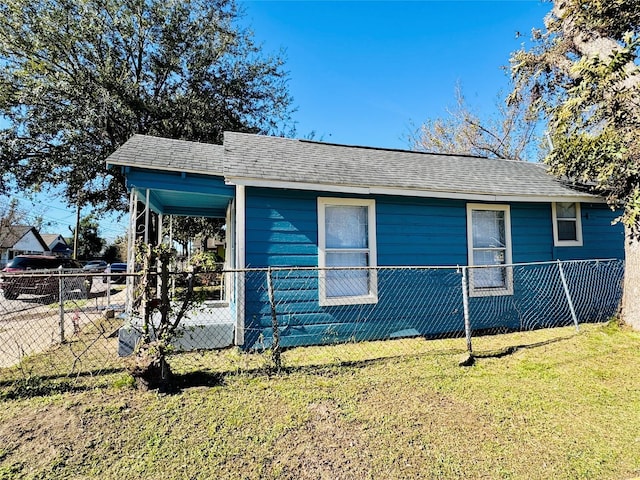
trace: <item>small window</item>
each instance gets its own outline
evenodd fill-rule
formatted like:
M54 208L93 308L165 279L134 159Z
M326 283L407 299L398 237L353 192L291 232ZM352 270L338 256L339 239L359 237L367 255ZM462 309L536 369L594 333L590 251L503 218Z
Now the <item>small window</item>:
M468 261L470 266L477 266L482 268L471 268L469 278L469 292L471 296L512 295L513 291L513 282L511 265L511 248L510 209L508 205L467 204L467 220L469 257Z
M582 233L580 209L580 204L573 202L558 202L552 204L553 230L555 246L582 246Z
M370 267L376 267L375 202L371 200L328 198L318 198L318 227L319 267L349 267L343 270L319 270L319 300L321 305L341 305L377 302L377 272Z

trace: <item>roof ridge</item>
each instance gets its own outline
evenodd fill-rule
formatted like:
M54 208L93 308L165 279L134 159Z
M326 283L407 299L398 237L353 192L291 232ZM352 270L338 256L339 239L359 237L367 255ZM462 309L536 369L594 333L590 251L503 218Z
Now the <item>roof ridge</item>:
M351 144L345 144L334 142L329 142L300 138L295 138L248 133L240 132L228 131L226 133L245 135L267 139L278 139L288 141L319 145L321 146L349 148L367 150L392 152L432 156L447 157L454 157L471 158L494 161L507 162L513 162L521 164L527 164L540 165L540 162L533 162L529 161L503 158L494 158L485 156L459 153L447 153L429 152L388 147L381 147Z
M447 153L429 152L388 147L381 147L350 144L343 144L332 142L327 142L304 139L293 139L305 143L311 143L320 145L333 146L348 148L354 148L368 150L386 151L393 152L415 154L438 156L457 157L465 157L492 160L521 161L510 159L493 158L477 155L465 154Z
M199 140L177 139L178 138L165 137L147 134L135 133L129 138L138 137L143 137L148 138L165 141L170 141L190 143L211 146L217 146L221 147L224 145L220 143L213 143L205 141Z

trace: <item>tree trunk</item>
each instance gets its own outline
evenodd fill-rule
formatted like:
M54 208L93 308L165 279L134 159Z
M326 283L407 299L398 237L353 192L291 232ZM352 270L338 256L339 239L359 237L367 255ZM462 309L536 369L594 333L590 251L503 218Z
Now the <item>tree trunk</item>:
M640 330L640 237L634 232L632 228L625 226L625 267L622 304L622 320L635 330Z
M172 390L172 378L173 374L167 361L165 353L157 351L158 344L153 345L149 344L142 347L128 362L128 369L130 373L135 380L137 387L142 390L148 390L157 389L161 392L165 393Z

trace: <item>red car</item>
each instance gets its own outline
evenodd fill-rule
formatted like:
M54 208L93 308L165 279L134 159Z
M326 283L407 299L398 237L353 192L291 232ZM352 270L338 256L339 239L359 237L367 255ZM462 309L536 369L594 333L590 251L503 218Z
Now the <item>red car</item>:
M0 290L6 300L16 300L20 294L51 295L57 295L59 290L59 279L56 275L60 273L59 267L62 267L62 273L83 273L82 265L73 259L39 255L19 255L10 261L0 274ZM91 288L91 278L83 275L78 277L67 277L64 287L65 291L79 290L84 297ZM33 275L24 275L26 272Z

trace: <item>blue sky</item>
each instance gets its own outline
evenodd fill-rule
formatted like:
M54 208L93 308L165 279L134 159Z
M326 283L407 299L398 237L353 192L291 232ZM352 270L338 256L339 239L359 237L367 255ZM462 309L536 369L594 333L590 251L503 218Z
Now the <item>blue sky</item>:
M418 124L427 118L445 115L447 107L455 105L455 84L460 84L469 104L481 113L493 110L499 90L508 90L508 73L501 67L508 66L510 52L518 49L533 27L542 25L542 19L551 6L547 2L521 1L352 1L243 1L247 14L247 20L254 28L256 38L268 52L284 48L290 75L290 89L298 109L295 118L299 137L314 131L318 137L330 142L396 148L408 148L406 137L412 123ZM516 31L523 35L516 39Z
M394 148L408 148L407 134L425 119L444 116L448 107L455 106L455 86L459 83L470 106L481 115L490 115L495 106L498 93L509 90L508 75L501 67L508 66L509 53L520 47L533 27L540 27L551 5L537 0L485 1L301 1L239 0L246 14L241 24L251 27L257 40L267 53L283 50L289 75L289 90L294 99L297 136L304 137L315 131L315 139L336 143ZM21 202L30 215L41 215L50 223L42 232L69 234L68 226L75 223L75 210L48 196L40 195L34 204ZM126 231L126 221L109 218L101 221L101 235L111 240Z

